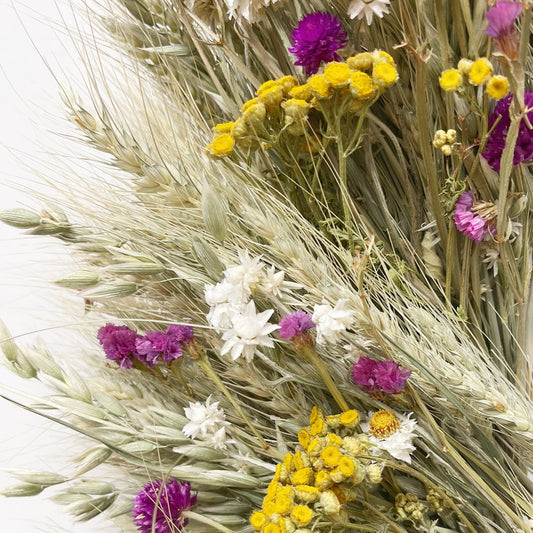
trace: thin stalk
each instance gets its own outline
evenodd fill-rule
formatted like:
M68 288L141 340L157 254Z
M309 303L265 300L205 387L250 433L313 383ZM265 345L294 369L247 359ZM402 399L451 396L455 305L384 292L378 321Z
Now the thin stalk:
M234 408L258 440L264 449L269 449L269 445L265 442L263 438L247 417L243 411L214 370L204 350L200 348L195 350L193 358L201 367L210 379L214 382L217 387L224 395Z
M348 405L330 375L326 366L315 350L313 348L306 346L302 346L297 350L304 355L307 359L317 370L328 390L340 408L344 411L350 410Z
M213 529L222 533L234 533L233 531L219 523L198 513L188 510L190 511L183 511L182 516L201 523L211 526Z

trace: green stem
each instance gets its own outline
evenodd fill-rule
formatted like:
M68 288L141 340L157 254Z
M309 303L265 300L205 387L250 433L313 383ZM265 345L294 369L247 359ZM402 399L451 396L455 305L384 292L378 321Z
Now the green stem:
M348 405L330 375L325 364L314 349L303 345L299 350L318 371L328 390L340 408L344 411L350 410Z
M202 349L196 351L197 358L195 359L204 371L211 379L231 404L259 441L261 445L265 450L269 448L269 446L264 440L237 403L227 388L212 367L208 357Z

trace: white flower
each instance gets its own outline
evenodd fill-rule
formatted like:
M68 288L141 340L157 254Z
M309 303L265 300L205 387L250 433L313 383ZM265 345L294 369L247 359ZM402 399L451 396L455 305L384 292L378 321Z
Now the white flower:
M274 296L280 296L280 289L283 284L284 280L284 272L280 271L276 272L274 266L270 266L267 270L260 283L260 287L265 293L270 294Z
M280 0L224 0L229 10L229 14L230 18L243 18L251 22L256 22L261 18L264 8L269 6L278 2Z
M385 451L395 458L411 464L411 454L415 449L413 442L417 425L416 420L411 418L412 413L406 416L402 415L397 415L389 411L378 411L378 413L369 413L369 419L365 422L361 422L360 426L364 433L368 433L370 442L375 445L371 452L379 454L380 451ZM381 420L373 427L373 421L376 414L381 415ZM389 418L397 425L389 424L387 425L383 423L383 418L387 423ZM378 431L372 431L377 425ZM386 436L380 437L380 433Z
M327 342L334 343L340 340L340 334L353 323L355 312L344 307L349 300L343 299L338 301L333 309L329 304L315 305L312 320L316 327L318 344L323 344Z
M226 341L222 348L221 352L222 356L229 352L232 359L236 360L243 354L247 361L251 361L258 346L262 346L273 347L273 340L267 335L279 328L279 325L268 323L268 320L274 311L271 309L258 314L257 315L254 302L250 301L246 306L242 314L234 317L232 321L232 328L224 333L222 338Z
M184 408L184 412L189 421L182 429L183 433L189 438L194 439L198 437L203 440L208 445L218 449L222 449L226 447L226 428L229 424L225 419L225 415L223 409L218 408L219 402L215 402L211 403L211 395L206 400L205 405L199 402L190 402L188 408Z
M353 0L348 7L348 14L352 19L355 18L361 19L366 16L366 22L369 26L372 22L373 16L375 15L381 18L389 12L387 7L390 3L390 0Z
M229 303L239 305L246 303L248 301L248 297L244 293L240 284L234 284L224 279L223 281L214 285L206 285L204 291L206 303L212 307L220 304Z
M258 286L262 279L264 274L264 263L260 262L261 256L250 258L248 251L246 250L239 254L240 264L230 266L224 271L225 281L236 287L240 287L244 294L249 297L254 289Z

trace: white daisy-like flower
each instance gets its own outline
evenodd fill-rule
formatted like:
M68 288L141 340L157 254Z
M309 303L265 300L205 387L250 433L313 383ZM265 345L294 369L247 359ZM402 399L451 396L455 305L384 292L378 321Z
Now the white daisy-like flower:
M244 293L249 297L253 291L260 283L264 276L264 263L260 262L261 256L251 258L248 251L246 250L243 252L239 253L240 264L230 266L224 271L225 281L236 287L240 287Z
M265 8L278 2L280 0L224 0L228 8L228 13L230 18L243 18L253 23L261 19Z
M182 429L183 433L188 437L192 439L200 438L207 445L217 449L222 449L226 447L226 427L230 425L225 419L225 415L223 409L218 408L219 402L211 402L211 396L209 396L204 405L200 402L190 402L188 408L184 408L184 412L189 421Z
M206 317L208 324L218 332L232 327L232 318L237 315L241 314L248 300L248 298L242 290L242 285L234 285L226 279L215 285L206 285L204 292L206 302L211 306L210 310Z
M411 455L415 448L413 441L416 436L415 432L417 425L416 419L411 418L412 413L406 416L396 414L391 411L385 410L381 410L374 413L369 413L369 419L365 422L361 422L360 426L363 431L369 435L370 442L375 446L372 451L377 454L384 451L399 460L411 463Z
M317 336L316 340L318 344L323 344L327 342L334 343L340 340L340 334L346 330L353 322L355 316L355 312L346 308L347 299L340 299L333 309L330 304L314 305L314 312L312 316L312 320L316 327Z
M281 292L280 291L282 286L284 282L284 271L275 271L275 266L270 266L266 271L264 276L260 283L260 287L265 293L270 294L274 296L280 296Z
M222 338L226 341L221 350L222 355L229 353L232 359L236 360L243 354L247 361L251 361L258 346L274 347L273 339L269 337L269 334L278 329L278 325L267 322L275 310L271 309L257 314L254 301L250 301L246 306L241 314L232 318L232 328L224 333Z
M373 16L375 15L382 19L384 14L389 13L388 7L390 4L390 0L353 0L348 7L348 14L352 19L356 18L361 19L365 16L368 26L372 23Z

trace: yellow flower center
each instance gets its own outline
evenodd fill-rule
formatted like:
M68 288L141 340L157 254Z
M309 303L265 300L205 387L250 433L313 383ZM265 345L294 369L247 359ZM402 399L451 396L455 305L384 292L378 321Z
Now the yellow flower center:
M454 92L458 90L462 83L462 76L460 72L456 69L450 69L443 72L442 73L439 79L440 86L444 91L449 92Z
M262 531L262 533L281 533L281 529L279 525L271 522L265 525Z
M319 98L328 98L331 94L332 87L330 83L321 75L315 75L310 77L308 81L308 85L312 93Z
M486 82L491 75L493 71L493 66L486 58L482 58L477 60L473 63L469 73L469 78L470 82L474 85L480 85Z
M380 410L375 413L370 420L369 433L378 438L386 438L390 436L400 429L400 422L397 416L392 412L385 410Z
M311 520L313 516L313 513L311 509L305 505L298 505L293 508L291 512L291 517L294 522L299 526L306 526Z
M355 464L353 459L349 457L345 456L343 456L339 461L338 468L342 475L346 477L349 477L354 473L355 469Z
M310 441L310 436L308 432L303 429L299 431L298 436L298 440L300 445L306 450L308 446Z
M341 457L341 453L338 447L333 445L331 445L324 448L321 453L321 457L325 465L329 467L333 467L338 465Z
M357 98L365 99L373 96L374 90L374 85L370 76L366 73L357 71L352 73L350 87L352 94Z
M311 436L315 436L321 434L323 430L324 422L322 418L316 418L316 420L311 424L310 428L310 432Z
M375 65L373 69L373 77L377 84L386 87L393 85L398 79L398 73L395 66L387 62L382 62Z
M332 62L325 67L323 77L335 88L340 88L345 86L349 83L350 79L351 71L349 67L346 63L336 62Z
M312 483L313 479L313 470L309 467L301 469L292 474L292 485L308 485Z
M354 427L359 421L359 415L357 411L353 409L349 410L342 413L341 416L340 420L343 425L349 427Z
M235 144L234 138L228 133L223 133L215 137L213 141L207 148L213 155L218 156L223 156L227 155L232 152Z
M489 81L487 85L487 94L492 98L497 100L502 98L508 93L509 89L509 81L505 76L501 76L493 76Z
M263 512L259 511L255 511L250 518L250 523L255 530L258 531L263 527L266 521L266 516Z
M274 507L274 513L282 515L288 513L291 507L293 502L292 502L291 498L282 494L277 496Z

